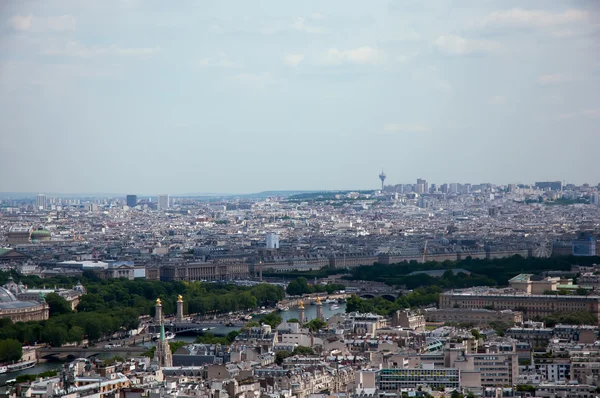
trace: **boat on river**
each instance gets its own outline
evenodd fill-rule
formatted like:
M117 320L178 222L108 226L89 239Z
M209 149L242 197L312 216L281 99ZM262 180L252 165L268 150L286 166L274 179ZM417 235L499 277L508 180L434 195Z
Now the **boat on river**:
M7 373L19 371L27 369L32 368L36 365L36 361L22 361L24 362L20 362L6 366L7 368Z
M165 335L165 340L171 340L175 338L176 336L177 335L171 332L166 332ZM161 338L160 333L159 333L155 335L153 340L157 340Z

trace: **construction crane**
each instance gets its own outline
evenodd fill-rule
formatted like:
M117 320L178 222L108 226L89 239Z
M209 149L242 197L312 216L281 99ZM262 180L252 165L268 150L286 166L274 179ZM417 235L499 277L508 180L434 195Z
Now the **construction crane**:
M423 253L423 257L422 262L425 263L426 261L427 250L428 240L426 240Z

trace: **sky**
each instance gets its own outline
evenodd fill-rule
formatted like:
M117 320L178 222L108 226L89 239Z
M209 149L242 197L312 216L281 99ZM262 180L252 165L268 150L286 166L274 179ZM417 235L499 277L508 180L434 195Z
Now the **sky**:
M245 193L271 190L377 189L382 168L388 176L386 183L414 183L419 177L433 183L529 183L546 180L599 184L597 166L600 130L600 2L594 0L396 0L260 1L203 0L168 2L156 0L3 0L0 4L0 136L2 146L0 192L23 192L220 193Z

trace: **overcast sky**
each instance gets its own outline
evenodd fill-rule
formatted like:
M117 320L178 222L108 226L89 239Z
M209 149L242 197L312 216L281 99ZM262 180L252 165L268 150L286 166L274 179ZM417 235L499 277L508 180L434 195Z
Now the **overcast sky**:
M600 113L600 2L593 0L493 0L333 0L259 1L5 0L0 3L0 127L2 142L0 191L163 193L207 192L236 193L286 189L366 189L381 186L377 176L383 167L390 183L414 183L419 176L431 182L513 183L546 180L599 183Z

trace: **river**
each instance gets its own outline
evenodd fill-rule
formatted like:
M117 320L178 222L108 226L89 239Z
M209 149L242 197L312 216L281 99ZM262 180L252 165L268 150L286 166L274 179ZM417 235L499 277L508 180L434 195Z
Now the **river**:
M18 375L27 374L38 374L46 371L55 370L59 370L63 367L63 362L57 361L52 362L44 362L39 364L32 368L27 369L15 372L0 374L0 386L4 385L7 380L15 379ZM3 389L0 387L0 391Z
M44 362L39 364L32 368L17 372L9 373L0 375L0 386L2 386L8 380L15 379L18 375L25 374L38 374L46 371L58 369L62 368L63 362L55 361L57 362ZM323 316L326 319L338 313L345 313L346 303L341 303L337 309L331 309L330 304L323 304ZM292 308L287 311L282 311L278 312L284 321L294 318L298 318L298 308ZM305 308L305 320L309 321L316 318L317 305L307 305ZM213 335L224 336L231 331L239 329L235 327L227 327L223 326L210 331ZM182 335L177 335L174 340L177 341L183 341L191 343L195 341L196 337L192 335L188 336ZM123 353L119 353L117 348L114 353L104 352L98 356L101 359L109 358L115 355L123 356ZM152 346L154 343L149 342L144 344L146 346ZM4 389L0 387L0 392Z
M340 307L332 310L330 304L323 304L323 315L325 319L327 319L332 316L339 313L344 313L346 308L345 302L340 304L336 304ZM222 326L211 330L208 332L217 336L226 336L230 331L239 330L239 328ZM283 321L295 318L297 320L299 312L297 308L292 308L287 311L279 311L278 313L282 318ZM307 305L305 308L305 320L309 321L316 318L317 305ZM191 343L195 342L196 336L194 335L176 335L173 341L183 341ZM151 342L148 342L142 345L150 347L155 344ZM260 320L257 316L257 321L261 321Z

